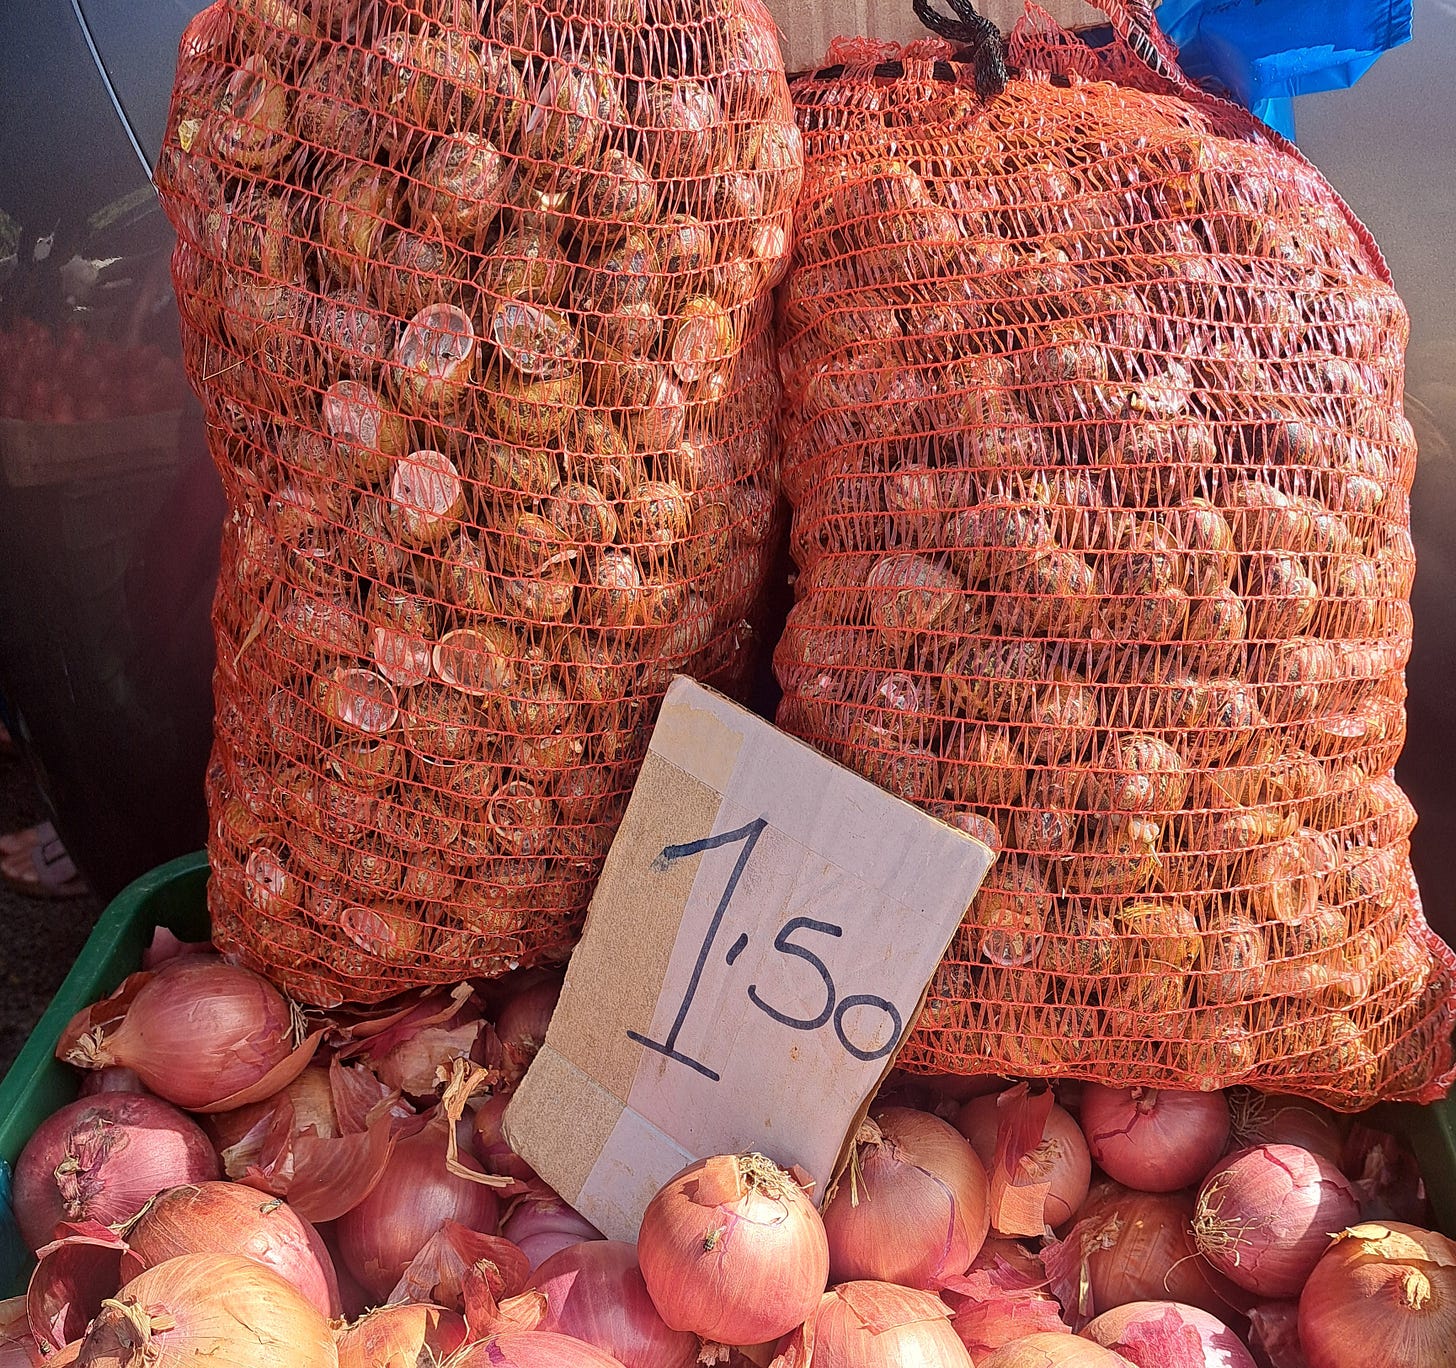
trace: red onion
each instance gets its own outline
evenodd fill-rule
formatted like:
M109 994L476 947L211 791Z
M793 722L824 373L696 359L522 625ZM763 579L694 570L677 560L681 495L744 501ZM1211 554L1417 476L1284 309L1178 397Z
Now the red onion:
M248 1186L218 1181L174 1188L157 1196L128 1233L129 1252L122 1263L124 1277L129 1280L144 1269L185 1253L239 1254L253 1259L275 1270L327 1318L341 1315L340 1298L332 1260L317 1231L280 1199L267 1196Z
M494 1232L498 1216L498 1198L490 1188L450 1173L445 1162L448 1122L437 1110L426 1124L413 1135L398 1139L380 1180L365 1198L339 1218L336 1229L341 1259L369 1296L379 1301L387 1297L425 1244L450 1220L482 1233ZM469 1168L472 1162L462 1157L460 1163Z
M1299 1341L1298 1328L1298 1301L1276 1301L1256 1305L1247 1312L1250 1323L1249 1345L1259 1363L1266 1368L1310 1368Z
M132 1068L151 1092L188 1110L206 1112L228 1110L272 1095L303 1071L318 1044L317 1035L299 1043L294 1006L262 977L213 955L191 954L169 960L153 972L131 1000L119 1022L82 1034L64 1053L65 1060L86 1070L117 1064Z
M504 1137L502 1121L505 1110L511 1099L509 1094L499 1093L488 1098L475 1110L472 1133L472 1150L487 1172L528 1182L537 1176L528 1164L516 1154Z
M539 1329L567 1334L600 1348L630 1368L691 1368L696 1363L699 1345L694 1335L670 1329L661 1319L647 1291L633 1245L617 1241L595 1240L576 1244L553 1255L535 1271L527 1286L543 1294L545 1306Z
M1069 1221L1087 1196L1092 1164L1085 1139L1075 1120L1051 1099L1050 1092L1031 1094L1024 1083L993 1097L983 1096L964 1105L954 1122L986 1167L991 1189L991 1227L998 1234L1040 1236L1048 1226L1058 1227Z
M828 1247L822 1220L796 1179L760 1155L718 1156L689 1165L666 1184L648 1204L638 1237L638 1260L650 1295L667 1326L722 1344L751 1345L775 1339L800 1325L817 1307L828 1277Z
M1108 1181L1078 1214L1078 1220L1063 1240L1049 1242L1040 1255L1050 1277L1050 1289L1064 1307L1069 1320L1080 1326L1096 1315L1131 1302L1165 1300L1194 1305L1215 1315L1227 1314L1230 1302L1218 1276L1198 1259L1190 1225L1194 1205L1191 1193L1157 1194L1134 1193Z
M597 1347L559 1333L542 1331L502 1331L481 1342L470 1345L450 1361L450 1368L623 1368L618 1361Z
M545 1040L548 1026L558 1001L562 986L559 979L553 978L527 986L508 1001L500 1011L495 1027L504 1059L505 1086L508 1091L518 1084Z
M0 1368L42 1368L43 1360L38 1346L29 1329L25 1297L16 1297L0 1302Z
M1344 1142L1341 1118L1321 1105L1304 1099L1265 1094L1248 1089L1234 1089L1228 1095L1231 1117L1231 1149L1240 1150L1263 1144L1293 1144L1324 1158L1339 1168L1342 1161Z
M1039 1332L1004 1345L977 1361L977 1368L1131 1368L1129 1361L1113 1350L1106 1349L1076 1335L1058 1332Z
M1333 1237L1359 1219L1358 1200L1349 1183L1330 1162L1297 1146L1276 1144L1255 1147L1228 1157L1211 1171L1199 1190L1192 1227L1198 1249L1212 1266L1240 1286L1265 1298L1296 1297Z
M1120 1353L1138 1368L1258 1368L1253 1357L1234 1333L1222 1321L1199 1308L1166 1301L1131 1303L1099 1315L1082 1330L1082 1336Z
M584 1241L602 1240L602 1233L582 1217L559 1196L537 1180L536 1189L513 1204L501 1228L501 1233L524 1252L533 1271L558 1252Z
M965 1273L987 1235L989 1188L985 1170L969 1143L950 1124L928 1113L905 1108L886 1108L861 1125L848 1170L825 1202L822 1217L829 1245L830 1277L834 1283L865 1280L934 1289L950 1276Z
M1088 1083L1082 1093L1080 1120L1092 1157L1111 1178L1137 1191L1169 1192L1198 1183L1224 1151L1230 1132L1229 1108L1222 1092L1182 1092L1136 1088L1114 1089Z
M148 1091L134 1070L119 1066L108 1066L87 1074L82 1080L79 1092L80 1096L92 1096L103 1093L118 1092L142 1093Z
M335 1339L338 1355L338 1368L373 1368L398 1364L411 1365L441 1363L464 1344L467 1331L463 1318L455 1312L431 1305L403 1304L379 1307L337 1331Z
M1456 1243L1441 1235L1399 1222L1363 1223L1345 1232L1318 1262L1299 1299L1299 1337L1310 1368L1448 1368L1456 1341Z
M392 1152L394 1123L410 1110L364 1066L345 1067L336 1056L327 1067L313 1065L268 1100L208 1119L228 1177L286 1200L298 1215L315 1223L335 1220L364 1198L381 1176Z
M13 1197L16 1219L22 1236L32 1250L49 1242L58 1223L90 1220L104 1226L122 1226L134 1218L159 1191L184 1183L202 1181L218 1177L217 1157L198 1124L158 1097L142 1094L116 1093L77 1099L41 1122L15 1165Z
M811 1365L815 1368L905 1368L909 1365L932 1365L936 1368L971 1368L972 1360L953 1329L947 1306L931 1293L878 1281L852 1281L839 1284L822 1297L817 1312L780 1347L780 1358L788 1364Z
M38 1251L38 1262L29 1282L25 1300L29 1329L41 1351L50 1355L81 1336L106 1299L115 1295L123 1282L122 1262L128 1244L113 1231L93 1223L60 1226L62 1237Z
M190 1254L174 1258L141 1273L104 1305L86 1332L76 1362L82 1368L220 1368L336 1368L337 1358L329 1322L280 1276L252 1259L234 1255Z

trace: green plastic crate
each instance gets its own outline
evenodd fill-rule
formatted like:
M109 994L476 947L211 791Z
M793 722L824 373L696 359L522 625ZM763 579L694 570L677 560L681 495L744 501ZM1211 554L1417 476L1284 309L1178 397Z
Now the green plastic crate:
M9 1207L9 1171L31 1134L45 1117L77 1095L80 1075L54 1058L54 1050L64 1026L78 1010L113 991L138 965L156 927L162 925L184 940L205 940L210 933L204 897L209 865L200 852L164 864L127 887L107 907L77 961L0 1086L0 1294L14 1295L22 1291L31 1260L16 1234ZM1374 1122L1411 1140L1426 1180L1439 1229L1456 1237L1456 1102L1450 1099L1427 1108L1402 1104L1377 1108Z

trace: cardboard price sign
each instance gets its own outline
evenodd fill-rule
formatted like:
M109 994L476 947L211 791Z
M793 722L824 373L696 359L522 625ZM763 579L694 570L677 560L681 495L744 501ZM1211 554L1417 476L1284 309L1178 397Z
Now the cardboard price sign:
M693 1159L757 1149L784 1165L799 1163L814 1177L818 1196L836 1172L846 1140L919 1009L927 983L995 856L990 849L865 781L710 690L680 677L666 695L641 774L608 858L546 1040L503 1118L509 1144L560 1194L611 1238L634 1240L647 1202L667 1179Z

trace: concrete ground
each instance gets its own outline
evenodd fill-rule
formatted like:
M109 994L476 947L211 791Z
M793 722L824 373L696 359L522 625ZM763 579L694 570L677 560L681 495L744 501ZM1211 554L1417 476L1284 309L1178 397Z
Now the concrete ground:
M8 1068L77 957L103 906L98 899L43 900L21 896L0 880L0 1075ZM24 763L12 755L0 754L0 832L9 832L41 820L43 813L39 795Z

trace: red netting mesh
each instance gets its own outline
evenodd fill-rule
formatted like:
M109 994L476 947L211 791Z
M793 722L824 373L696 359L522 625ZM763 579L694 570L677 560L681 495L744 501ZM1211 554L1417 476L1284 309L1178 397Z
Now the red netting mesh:
M757 0L292 0L236 0L207 9L185 36L158 183L179 237L173 264L187 359L231 506L214 615L219 652L210 900L217 942L313 1003L375 999L413 985L495 973L569 950L671 675L684 671L733 691L743 682L774 534L778 473L769 291L783 270L802 156L772 22Z
M847 68L794 83L806 172L778 331L786 386L784 476L800 579L775 664L785 693L779 723L886 787L1000 843L1003 850L945 960L901 1063L915 1070L1083 1077L1108 1083L1209 1088L1243 1081L1358 1108L1379 1097L1431 1099L1451 1078L1452 955L1424 925L1407 857L1415 812L1390 775L1405 736L1403 671L1410 645L1412 431L1400 408L1407 318L1376 247L1334 192L1296 151L1241 110L1182 88L1168 53L1146 44L1175 79L1155 77L1121 41L1096 53L1030 9L1009 44L1014 77L999 98L978 99L969 70L936 80L934 41L894 53L859 42L830 53ZM873 61L903 55L904 76L874 75Z

